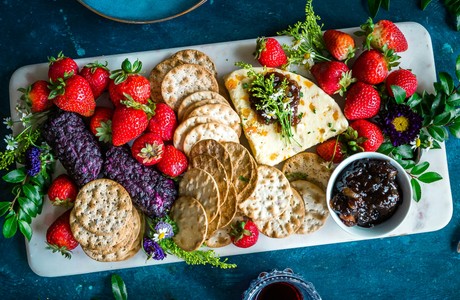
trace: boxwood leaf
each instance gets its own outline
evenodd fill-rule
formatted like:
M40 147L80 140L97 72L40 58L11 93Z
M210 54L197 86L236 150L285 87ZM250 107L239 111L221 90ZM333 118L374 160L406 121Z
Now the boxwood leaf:
M3 234L5 238L10 238L14 236L16 234L18 226L18 222L16 214L12 213L14 214L8 214L6 218L5 219L3 226Z
M414 154L412 149L410 145L401 145L396 148L396 153L400 155L401 155L402 158L409 159L413 158Z
M413 175L419 175L426 171L429 167L430 166L429 162L427 162L425 161L413 167L410 173Z
M21 208L20 207L18 214L18 219L21 220L31 223L32 221L32 217L26 212Z
M459 81L460 81L460 55L458 55L456 61L456 76Z
M23 181L26 177L25 169L24 168L20 168L11 171L2 177L2 178L5 182L12 183L19 183Z
M453 115L451 111L446 111L434 117L433 122L434 125L439 126L443 126L450 122L453 117Z
M425 10L428 5L429 5L432 0L422 0L421 2L421 6L422 10Z
M30 241L32 236L32 229L31 225L27 222L23 220L20 219L18 222L19 228L22 234L26 237L28 241Z
M396 85L392 85L391 88L392 91L396 102L397 104L401 104L405 102L406 96L406 91L402 88L401 87Z
M423 99L418 93L414 93L411 97L408 98L406 103L409 107L413 108L419 104L420 104Z
M21 209L25 210L23 211L25 212L32 217L36 217L38 212L38 209L36 205L30 198L24 197L19 197L18 199Z
M448 73L444 72L441 72L438 74L439 78L439 82L442 88L442 90L445 94L450 95L454 88L454 82L452 78Z
M123 280L120 275L116 274L111 275L112 291L115 299L118 300L125 300L128 298L127 291L125 284Z
M424 173L418 177L418 180L425 183L431 183L437 181L442 180L442 176L439 173L435 172L427 172L425 173Z
M38 187L33 185L29 183L22 185L22 190L25 196L30 199L35 203L37 204L40 203L41 196Z
M412 178L411 181L410 181L413 193L413 199L417 202L419 202L421 198L421 187L419 182L414 178Z
M453 93L447 98L447 102L450 106L454 107L456 107L460 106L460 91L457 91Z
M449 126L449 130L451 134L457 138L460 138L460 123L454 123L453 125Z
M9 210L11 206L11 202L3 201L1 202L0 203L0 216L2 216Z

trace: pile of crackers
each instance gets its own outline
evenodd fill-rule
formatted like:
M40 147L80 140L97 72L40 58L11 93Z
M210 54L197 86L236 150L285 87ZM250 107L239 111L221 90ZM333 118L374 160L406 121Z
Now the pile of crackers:
M103 262L112 262L125 260L133 256L140 250L144 232L145 223L143 215L133 206L131 198L126 190L118 183L109 179L98 179L91 181L81 188L76 198L75 203L70 215L70 224L72 232L75 238L80 244L84 252L92 259Z
M242 131L240 117L230 105L227 99L221 95L214 62L203 52L192 49L185 49L175 53L155 66L150 73L149 78L152 98L157 102L165 102L177 113L179 125L175 132L173 140L174 146L188 155L193 145L198 141L211 138L220 141L229 141L238 142Z

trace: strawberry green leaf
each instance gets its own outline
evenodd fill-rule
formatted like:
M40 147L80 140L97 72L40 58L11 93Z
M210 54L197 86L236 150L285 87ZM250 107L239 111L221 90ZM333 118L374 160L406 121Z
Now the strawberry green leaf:
M111 281L112 291L115 299L118 300L127 300L128 296L126 286L121 276L117 274L113 274L111 277Z
M425 10L427 6L431 3L432 0L421 0L421 6L422 10Z
M31 224L23 220L19 220L18 223L20 231L27 239L29 241L31 240L32 234L32 229Z
M418 177L418 181L419 180L424 183L431 183L437 181L442 180L442 176L436 172L426 172Z
M2 178L5 182L12 183L19 183L23 181L26 177L25 169L23 168L19 168L21 169L16 169L11 171L2 177Z
M429 167L430 166L429 162L427 162L425 161L413 167L410 173L413 175L419 175L426 171Z
M18 226L18 220L16 215L14 212L10 212L5 219L3 226L3 234L5 238L10 238L14 236L16 234Z
M413 193L413 199L417 202L419 202L421 199L421 187L419 182L414 178L412 178L411 181L410 181Z

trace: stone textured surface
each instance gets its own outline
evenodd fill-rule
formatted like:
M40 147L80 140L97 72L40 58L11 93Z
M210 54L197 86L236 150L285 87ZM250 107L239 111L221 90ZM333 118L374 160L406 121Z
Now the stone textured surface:
M37 299L112 299L110 276L116 272L124 278L131 299L237 299L259 272L289 267L313 283L324 299L453 299L458 297L460 256L455 250L460 236L460 163L459 140L450 139L447 143L450 177L454 202L454 213L451 222L443 229L432 233L280 251L230 257L238 266L236 270L221 270L203 266L191 266L181 263L59 278L42 278L32 272L27 263L23 237L18 235L11 239L0 238L0 293L3 299L23 299L31 297ZM0 101L2 118L9 115L8 84L11 74L21 66L46 61L47 56L55 55L62 50L66 55L77 58L228 41L274 35L278 31L304 18L304 0L280 1L210 0L190 14L162 23L142 25L121 24L103 18L90 12L76 1L21 1L5 0L0 3L0 27L2 31L0 38ZM390 12L380 10L378 19L388 18L396 22L413 21L421 23L431 33L437 71L447 71L453 75L455 58L460 52L460 34L454 30L441 0L433 0L425 12L419 9L419 1L393 1ZM364 1L315 0L314 7L325 25L324 29L354 27L364 22L369 15ZM1 201L12 198L2 181L0 188ZM0 134L2 139L8 131L1 125Z

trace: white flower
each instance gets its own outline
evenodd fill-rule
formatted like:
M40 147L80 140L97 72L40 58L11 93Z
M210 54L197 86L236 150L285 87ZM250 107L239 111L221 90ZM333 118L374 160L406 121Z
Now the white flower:
M421 143L421 141L419 137L416 138L416 139L410 142L411 148L413 150L415 150L420 147Z
M6 150L14 151L17 148L18 144L17 142L12 135L6 135L4 139L5 143L6 141L7 147L6 145Z
M162 228L157 231L159 232L154 233L153 238L154 241L157 242L165 238L165 237L168 233L168 229L166 228Z
M5 124L7 129L12 129L12 128L14 124L14 123L11 118L12 117L7 117L5 118L4 119L3 124Z

